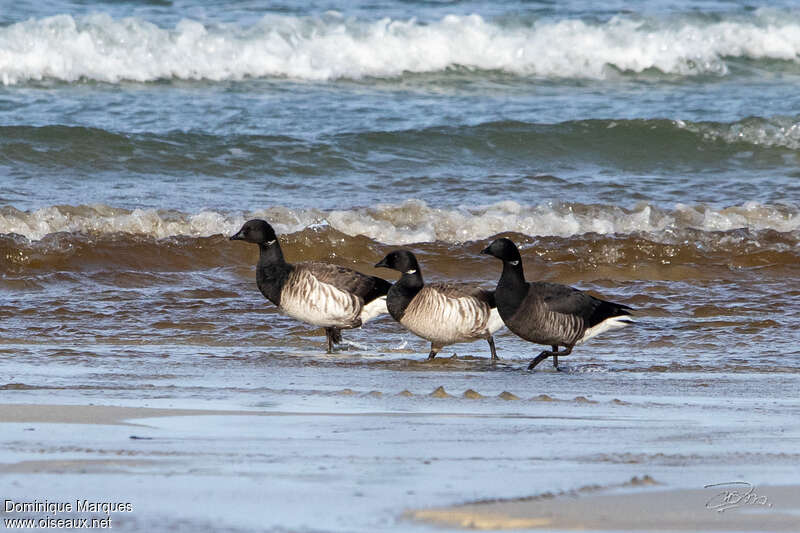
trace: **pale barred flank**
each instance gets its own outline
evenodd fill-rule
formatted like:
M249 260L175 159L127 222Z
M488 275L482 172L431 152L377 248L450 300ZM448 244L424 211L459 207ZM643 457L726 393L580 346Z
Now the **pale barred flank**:
M330 284L321 282L303 265L297 265L290 275L282 289L281 293L280 308L288 315L298 320L318 326L347 328L358 327L361 323L359 316L361 312L363 303L359 297L346 291L341 290Z
M519 335L527 340L541 344L554 345L566 345L581 344L593 337L609 330L618 329L634 323L629 316L618 316L610 317L590 328L586 329L584 320L578 315L568 314L551 311L544 302L539 301L535 307L535 311L530 315L532 327L530 331L536 334Z
M525 339L538 344L555 345L569 345L581 338L584 330L584 322L579 316L551 311L542 300L535 300L532 308L520 308L511 320L516 320L521 313L525 313L527 321L527 327L525 331L513 331Z
M400 322L413 333L432 342L434 346L440 347L461 342L466 342L488 338L493 332L490 328L491 310L488 304L472 296L453 297L444 294L431 284L421 289L409 304ZM492 321L492 326L496 326L496 321Z

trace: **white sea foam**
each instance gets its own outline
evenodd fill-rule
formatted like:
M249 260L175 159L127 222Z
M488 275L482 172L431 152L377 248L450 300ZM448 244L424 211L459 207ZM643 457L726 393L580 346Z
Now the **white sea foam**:
M689 123L682 121L674 122L678 127L702 135L704 139L711 141L720 140L730 144L739 142L768 147L782 147L800 151L800 123L796 117L784 117L778 116L767 119L763 118L749 118L728 124L721 123Z
M477 208L449 209L434 208L417 199L400 204L332 211L278 207L241 214L229 214L207 211L191 214L138 209L133 211L102 206L50 207L28 212L8 207L0 209L0 233L16 233L36 241L54 232L125 233L141 234L153 237L232 235L249 218L263 218L271 222L279 234L294 233L305 229L328 226L349 236L364 235L377 241L396 245L436 241L455 243L488 238L501 232L516 232L532 236L570 236L588 233L607 234L625 234L644 232L669 238L677 231L689 228L707 231L726 231L741 228L785 232L800 231L800 210L799 206L767 205L752 202L720 209L699 205L679 204L669 211L645 203L628 210L613 206L594 206L579 204L546 204L527 206L509 201Z
M138 18L114 19L104 13L75 18L67 14L29 20L0 28L0 77L6 85L47 78L68 81L86 79L115 83L122 80L145 81L164 79L238 80L248 77L286 77L309 80L398 76L406 72L437 72L456 66L471 69L498 70L521 75L552 77L605 78L611 73L610 66L623 71L641 72L650 68L677 75L724 74L728 71L727 58L773 59L800 62L800 16L764 8L748 16L712 21L689 17L662 20L616 17L604 23L591 23L580 20L543 20L527 25L500 24L475 16L450 16L428 23L412 20L356 20L332 13L319 17L268 15L252 26L208 25L185 19L168 29Z

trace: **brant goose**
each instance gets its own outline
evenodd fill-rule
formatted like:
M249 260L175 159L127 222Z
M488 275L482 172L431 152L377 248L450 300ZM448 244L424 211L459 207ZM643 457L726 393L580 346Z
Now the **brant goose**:
M501 238L492 242L483 252L503 260L503 270L495 292L498 311L508 329L527 341L551 346L553 351L543 351L531 362L528 368L532 369L543 360L552 356L554 368L558 369L558 356L568 356L575 345L586 341L592 337L607 330L623 327L633 323L629 313L630 307L602 300L570 287L554 283L525 281L520 254L515 244L507 238ZM564 350L558 351L559 346L563 346Z
M341 329L355 328L382 313L386 313L386 295L391 285L388 281L374 276L369 276L341 266L316 262L293 264L286 262L274 231L270 224L263 220L254 219L245 223L242 227L230 240L241 240L259 245L260 255L256 271L257 286L264 296L286 314L300 321L325 328L328 354L332 352L334 343L341 343Z
M427 359L433 359L444 346L457 343L486 339L490 345L492 361L498 359L492 334L504 325L496 309L493 292L471 284L437 283L425 284L416 258L409 250L398 250L391 253L374 266L393 269L402 273L401 277L389 290L387 297L387 307L390 315L413 333L431 342L431 350Z

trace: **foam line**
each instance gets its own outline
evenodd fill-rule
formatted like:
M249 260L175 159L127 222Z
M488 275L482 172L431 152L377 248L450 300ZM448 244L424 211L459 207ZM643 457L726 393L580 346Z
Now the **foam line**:
M708 206L677 204L670 210L646 203L627 209L612 205L588 205L573 203L548 203L530 206L508 201L485 206L446 209L431 206L421 200L411 200L398 204L381 204L371 207L329 211L276 207L243 214L222 213L208 210L197 213L162 212L151 209L128 210L101 205L87 206L55 206L25 212L11 207L0 208L0 234L16 233L35 241L55 232L108 233L124 232L162 238L177 236L201 237L219 234L232 235L248 218L263 218L270 221L280 234L330 227L349 236L365 235L376 241L395 245L439 241L454 243L485 239L502 232L516 232L531 236L551 236L566 237L588 233L607 235L643 232L670 235L682 230L727 231L742 228L756 231L763 230L790 232L800 230L800 207L793 205L767 205L752 201L720 209Z

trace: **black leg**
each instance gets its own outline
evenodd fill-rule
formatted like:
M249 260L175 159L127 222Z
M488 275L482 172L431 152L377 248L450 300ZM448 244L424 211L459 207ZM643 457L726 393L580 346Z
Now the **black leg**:
M341 329L334 327L326 327L325 329L327 345L327 353L329 354L333 353L333 348L335 344L341 344L342 340Z
M333 352L333 328L327 327L325 329L327 345L327 353L330 354Z
M569 345L571 346L565 346L564 349L559 352L558 351L558 355L554 355L553 362L553 364L557 371L561 369L558 366L558 356L565 356L570 355L573 347L573 345Z
M557 358L557 355L562 355L558 351L558 345L552 345L553 351L542 351L529 365L528 369L533 370L540 362L549 357ZM555 359L554 365L557 364L557 359Z
M428 356L428 360L430 360L434 359L438 352L441 348L439 348L435 347L432 343L431 348L431 350Z
M489 344L491 352L491 357L492 361L495 361L499 359L496 352L493 336L490 336L487 340Z

